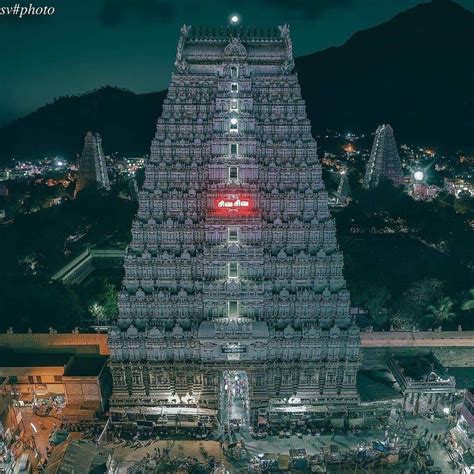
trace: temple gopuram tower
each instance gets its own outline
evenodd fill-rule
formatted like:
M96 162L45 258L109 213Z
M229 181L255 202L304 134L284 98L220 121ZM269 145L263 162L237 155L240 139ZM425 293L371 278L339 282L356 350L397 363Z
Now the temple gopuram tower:
M377 187L381 178L391 181L394 186L401 186L403 183L403 173L400 159L392 128L389 124L379 125L376 131L374 140L365 175L363 184L366 189L371 189Z
M175 66L145 170L145 182L139 193L139 209L132 228L132 239L125 258L125 275L118 299L119 315L109 334L113 380L112 415L186 420L187 424L215 419L221 410L229 373L248 390L249 419L275 423L289 419L320 421L350 412L358 403L356 376L360 361L360 334L350 311L350 297L342 274L343 258L337 244L335 223L328 210L328 197L321 175L321 168L294 65L288 25L266 31L230 27L205 30L183 25L177 51Z
M107 172L104 154L102 148L102 141L99 134L94 134L89 131L85 137L83 151L79 160L78 167L78 171L75 191L75 195L87 187L95 184L99 188L110 190L110 185Z

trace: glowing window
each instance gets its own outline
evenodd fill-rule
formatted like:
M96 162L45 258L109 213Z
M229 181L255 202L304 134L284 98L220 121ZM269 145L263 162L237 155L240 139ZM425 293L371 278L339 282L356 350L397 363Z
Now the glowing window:
M231 99L230 104L230 111L233 112L238 112L238 100L236 99Z
M238 179L238 167L234 166L230 166L232 167L229 167L228 172L229 181L237 181Z
M238 242L239 240L239 228L237 227L229 227L228 230L228 242Z
M237 133L238 131L238 122L237 118L231 118L230 123L230 132L233 133Z
M229 262L228 267L228 278L238 278L239 276L239 267L237 262Z
M238 83L236 82L232 82L231 85L231 92L234 93L238 93L239 87L238 88Z
M234 300L230 300L232 301L228 301L228 317L237 317L238 315L238 301Z

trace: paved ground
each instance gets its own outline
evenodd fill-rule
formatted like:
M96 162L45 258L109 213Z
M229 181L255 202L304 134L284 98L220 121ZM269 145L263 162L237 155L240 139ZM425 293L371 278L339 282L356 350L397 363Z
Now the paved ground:
M413 427L414 426L418 426L417 433L422 436L428 428L428 432L425 438L427 441L433 434L432 438L437 434L445 435L451 426L449 424L446 418L440 419L436 419L432 421L422 418L414 418L407 420L407 426ZM432 440L429 450L429 453L433 458L435 466L437 466L441 469L443 473L457 473L458 471L449 463L450 459L445 447L439 443Z
M288 454L290 449L301 448L305 448L309 454L313 454L317 452L324 446L331 444L337 445L340 450L348 450L366 441L370 441L378 439L382 440L384 436L384 431L377 431L369 435L365 434L356 435L352 434L346 435L335 435L334 437L331 435L311 436L305 435L301 439L294 435L287 438L280 438L276 436L270 436L264 439L256 440L250 440L246 442L246 446L252 456L261 453L273 453L277 452L283 454Z
M137 465L137 463L146 457L147 453L154 454L156 448L159 448L161 453L166 448L170 449L169 454L170 458L177 457L195 457L201 462L205 462L207 458L211 456L223 460L226 467L231 474L243 472L241 468L230 463L225 457L223 453L219 442L215 441L179 440L174 441L164 440L159 440L151 443L146 446L135 449L124 443L107 443L102 446L114 450L114 457L117 462L117 466L121 472L126 472L126 469Z
M46 458L46 448L48 444L48 439L51 432L55 427L61 423L60 419L53 412L50 416L42 417L34 414L31 407L21 408L22 417L24 424L25 433L28 438L33 438L42 459Z
M222 460L230 473L248 472L244 468L234 464L225 458L220 443L216 441L182 440L171 441L167 440L157 440L136 449L125 443L109 443L104 446L114 450L115 457L122 473L135 465L149 453L153 456L157 447L162 453L165 448L169 448L169 457L195 457L201 462L205 462L207 457L212 456ZM248 439L245 444L250 457L260 453L275 453L288 454L289 450L295 448L305 448L310 454L315 452L325 445L334 444L342 451L353 448L362 443L377 440L384 440L385 432L380 430L367 433L342 435L303 436L301 440L295 435L288 438L281 438L274 436L258 440ZM33 434L35 443L42 458L46 457L46 448L51 430L60 423L59 417L55 413L48 417L40 417L33 414L31 408L26 407L21 409L25 432L25 438L33 446L32 440ZM427 428L428 430L425 440L429 439L430 435L440 434L444 435L450 427L446 419L436 419L432 421L422 418L407 419L407 427L417 426L417 436L423 436ZM453 473L457 472L449 463L449 457L444 447L433 439L428 450L436 466L440 467L443 473ZM383 472L402 472L403 466L391 469L383 468ZM34 451L27 449L30 454L30 458L34 461Z

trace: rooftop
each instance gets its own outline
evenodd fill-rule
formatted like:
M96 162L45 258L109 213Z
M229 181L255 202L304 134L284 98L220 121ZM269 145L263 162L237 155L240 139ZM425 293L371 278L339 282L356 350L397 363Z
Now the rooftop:
M45 472L49 474L58 473L75 473L106 472L106 465L109 454L108 451L98 448L92 443L80 440L74 441L68 440L55 447L50 458Z
M107 360L107 356L93 355L76 355L67 369L64 376L98 376L101 372L106 364Z
M71 354L59 353L34 353L24 352L4 351L0 351L0 367L63 367L67 365L72 356Z
M398 365L403 371L406 376L416 380L426 379L430 374L434 373L442 377L446 375L443 367L435 357L430 354L426 355L406 356L396 356L395 359Z
M269 41L281 41L281 33L278 27L265 28L247 27L240 26L226 25L227 26L213 27L204 26L190 27L189 32L189 40L199 39L200 40L217 40L228 41L234 37L238 37L243 41L260 41L264 40Z

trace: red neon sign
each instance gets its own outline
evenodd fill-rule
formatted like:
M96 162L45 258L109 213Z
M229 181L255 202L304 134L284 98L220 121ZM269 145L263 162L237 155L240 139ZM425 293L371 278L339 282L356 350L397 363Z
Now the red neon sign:
M252 199L248 196L243 196L231 194L226 195L222 195L214 198L212 202L212 212L219 214L226 215L247 215L253 213L254 209L254 203Z
M249 204L249 200L242 200L238 198L234 200L232 199L225 199L217 200L217 207L220 208L232 209L241 208L248 208L250 203Z

